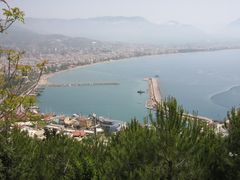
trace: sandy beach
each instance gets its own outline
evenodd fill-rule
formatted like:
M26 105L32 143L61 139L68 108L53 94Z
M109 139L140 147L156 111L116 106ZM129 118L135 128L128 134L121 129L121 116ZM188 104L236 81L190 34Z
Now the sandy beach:
M37 87L45 86L49 84L49 80L48 82L49 78L50 78L56 75L64 72L68 72L74 70L74 69L78 69L87 67L99 64L108 63L112 62L112 60L107 61L100 62L89 64L77 66L68 68L68 69L63 70L52 73L47 74L43 74L40 79L38 83L38 86Z

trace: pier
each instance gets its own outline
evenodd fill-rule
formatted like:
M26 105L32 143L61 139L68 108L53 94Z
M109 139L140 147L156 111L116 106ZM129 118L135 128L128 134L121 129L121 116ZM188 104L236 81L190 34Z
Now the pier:
M162 97L159 85L159 81L158 78L146 78L144 79L148 81L148 86L149 86L148 90L149 94L149 98L146 103L146 107L149 109L153 109L157 107L157 105L161 103L162 101Z
M113 86L121 84L117 82L109 82L105 81L107 82L86 82L70 83L51 83L47 82L49 83L43 86L46 87L71 87L86 86L100 86L111 85Z
M161 93L160 89L159 80L158 78L154 78L150 77L152 78L145 78L144 80L148 81L148 83L149 89L148 87L149 94L149 98L146 103L146 107L149 109L156 109L159 104L164 100ZM200 116L196 115L188 114L184 113L183 116L190 118L193 120L197 119L201 121L207 122L207 124L213 124L214 122L213 120L207 117Z

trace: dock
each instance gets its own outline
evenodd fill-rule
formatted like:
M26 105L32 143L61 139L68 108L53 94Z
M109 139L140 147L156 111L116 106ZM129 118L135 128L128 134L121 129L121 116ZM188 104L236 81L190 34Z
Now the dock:
M146 81L148 81L148 85L149 89L148 87L149 98L146 103L146 107L149 109L154 109L158 106L157 105L161 103L163 99L162 98L162 97L159 84L159 80L158 78L154 78L150 77L151 78L145 78Z
M151 78L145 78L144 80L148 81L148 86L149 86L148 90L149 94L149 98L146 103L146 107L149 109L156 109L159 104L161 104L162 101L164 101L162 94L161 95L159 80L158 78L154 78L150 77ZM195 115L190 114L186 113L184 113L183 116L187 117L193 120L197 119L201 121L207 122L207 124L213 124L214 122L213 120L207 117Z
M105 81L107 82L86 82L70 83L49 83L44 86L45 87L71 87L86 86L102 86L111 85L113 86L121 84L117 82L111 82Z

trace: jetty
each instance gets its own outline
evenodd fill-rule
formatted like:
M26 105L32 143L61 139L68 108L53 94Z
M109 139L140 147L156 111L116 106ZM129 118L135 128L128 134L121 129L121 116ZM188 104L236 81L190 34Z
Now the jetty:
M158 106L157 105L161 103L163 99L162 98L162 97L159 84L159 80L158 78L154 78L150 77L151 78L145 78L146 81L148 81L148 85L149 89L148 87L149 98L146 103L146 107L149 109L154 109Z
M51 83L49 82L43 86L46 87L70 87L85 86L102 86L111 85L113 86L121 84L117 82L111 82L105 81L103 82L85 82L69 83Z
M148 86L149 86L148 90L149 94L149 98L146 103L146 107L149 109L156 109L158 105L162 103L162 101L164 101L160 88L159 78L155 77L154 78L150 77L151 78L145 78L144 80L148 81ZM190 114L186 113L184 113L183 116L190 118L193 120L197 119L201 121L207 122L207 124L214 124L214 121L211 119L207 117L195 115Z

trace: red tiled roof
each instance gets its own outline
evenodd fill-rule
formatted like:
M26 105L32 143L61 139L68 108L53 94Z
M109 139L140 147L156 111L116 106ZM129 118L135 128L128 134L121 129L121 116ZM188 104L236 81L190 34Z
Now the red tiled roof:
M72 133L73 137L83 137L87 134L82 130L78 130L76 131L75 131Z

